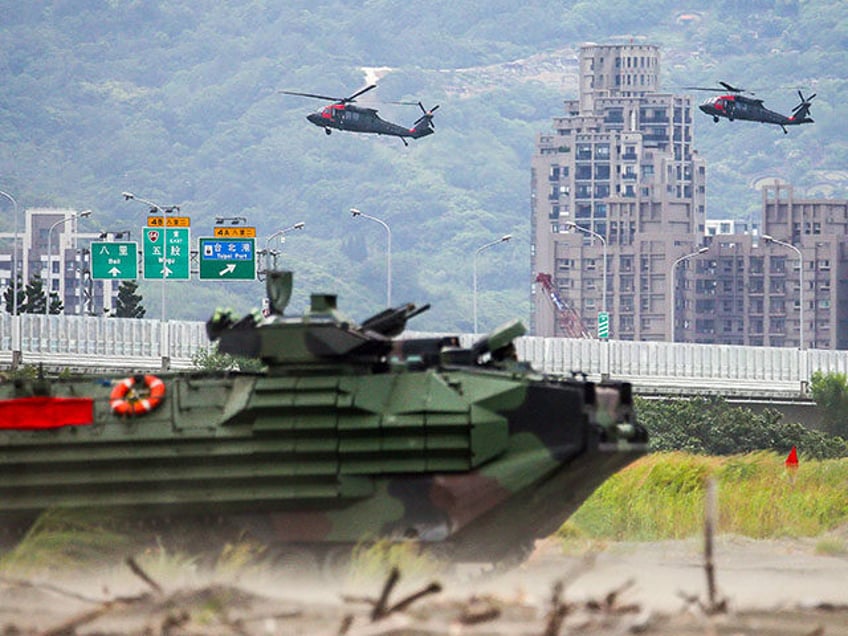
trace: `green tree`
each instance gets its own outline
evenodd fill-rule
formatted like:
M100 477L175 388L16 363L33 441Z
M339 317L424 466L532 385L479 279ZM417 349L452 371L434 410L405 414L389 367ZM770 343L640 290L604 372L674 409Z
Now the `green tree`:
M116 306L112 316L122 318L143 318L147 310L141 304L143 299L141 295L136 293L138 288L137 282L132 280L123 280L119 286L116 301Z
M49 310L48 310L51 315L58 315L64 313L64 307L63 303L60 299L58 293L54 292L50 292L50 299Z
M5 311L10 314L12 314L14 310L14 302L13 298L14 294L14 288L10 281L10 283L6 288L3 295L3 300ZM26 296L22 279L19 272L18 274L17 287L17 305L19 313L24 304Z
M825 373L817 370L811 377L811 389L812 395L817 405L822 410L822 422L824 430L833 435L838 435L848 439L848 378L845 373L833 372Z
M20 313L40 314L45 314L45 307L47 299L43 281L39 274L35 274L26 285L25 292L25 297L23 306L19 305L19 309Z

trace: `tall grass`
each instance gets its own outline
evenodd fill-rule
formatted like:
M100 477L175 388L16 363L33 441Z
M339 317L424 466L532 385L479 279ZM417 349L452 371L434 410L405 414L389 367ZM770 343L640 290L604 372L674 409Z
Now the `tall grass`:
M848 459L824 460L801 460L800 467L791 472L786 469L783 456L770 452L724 457L711 457L673 452L649 455L610 478L584 504L559 532L562 537L581 535L604 540L654 540L688 538L702 532L706 478L714 475L719 485L719 517L717 531L757 538L814 537L848 523Z
M24 537L8 552L0 553L0 572L29 572L39 570L57 570L77 567L81 564L110 559L119 560L133 544L133 540L129 534L117 529L120 522L113 518L104 522L88 511L72 512L57 509L44 512L29 529Z
M714 475L718 483L719 518L717 532L757 538L819 537L822 553L848 553L845 538L827 537L835 528L848 528L848 458L824 460L801 459L800 467L790 473L784 466L784 456L768 451L722 458L671 452L648 455L607 480L557 533L563 540L601 544L611 541L649 541L699 536L703 527L704 501L707 479ZM176 539L165 545L135 531L120 517L99 517L92 513L73 513L57 510L43 514L13 550L0 554L0 572L39 571L106 563L120 563L126 555L138 555L142 564L156 574L196 565L201 558L190 549L200 543ZM386 541L365 542L355 550L349 572L354 581L383 576L392 565L402 564L404 572L418 572L427 576L438 572L438 560L418 551L413 544L393 544ZM218 572L238 571L261 564L264 546L244 538L218 545L212 568Z

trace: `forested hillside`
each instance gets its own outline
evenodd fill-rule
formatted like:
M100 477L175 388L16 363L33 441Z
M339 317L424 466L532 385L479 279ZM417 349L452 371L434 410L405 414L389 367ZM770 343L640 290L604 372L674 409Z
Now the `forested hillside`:
M774 109L788 113L797 102L797 89L817 93L811 112L817 123L782 133L778 127L713 121L697 112L696 147L708 159L708 217L746 217L761 204L752 184L759 177L783 177L804 191L846 198L848 144L842 117L848 98L848 4L815 0L687 2L660 1L629 3L618 0L575 1L530 0L522 4L504 0L413 3L390 0L337 1L207 0L59 0L35 2L0 1L0 186L26 207L60 205L96 211L82 228L111 230L142 226L146 210L120 197L123 190L165 204L177 204L192 220L192 236L209 235L216 216L246 216L263 237L300 220L307 226L286 240L279 264L295 270L295 307L300 310L309 291L337 291L341 308L360 320L380 308L385 298L385 233L377 224L349 216L351 206L384 220L392 229L394 301L432 302L433 308L410 325L421 330L470 330L472 317L472 257L478 247L509 232L515 240L487 251L479 258L479 308L481 329L529 313L529 165L536 133L547 132L564 99L576 98L576 49L585 41L612 42L634 36L662 47L664 89L677 92L690 84L711 85L721 79L756 91ZM371 67L382 67L378 87L359 103L376 105L385 119L408 125L421 114L417 108L387 102L420 100L428 107L438 104L435 135L404 145L397 139L341 133L327 136L304 120L322 102L278 93L282 89L346 97L365 84ZM200 320L221 303L245 310L260 303L261 283L173 283L168 285L168 316ZM147 308L157 316L158 286L141 285ZM10 230L13 221L4 200L0 228Z

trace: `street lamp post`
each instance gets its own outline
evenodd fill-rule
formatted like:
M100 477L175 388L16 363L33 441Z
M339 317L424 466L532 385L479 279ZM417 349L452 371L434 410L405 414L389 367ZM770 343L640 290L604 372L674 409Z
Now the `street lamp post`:
M602 256L603 260L602 277L602 310L605 314L607 311L607 243L605 237L598 233L588 228L579 225L572 221L566 221L564 225L583 232L599 239L602 244Z
M673 344L676 340L675 309L676 301L675 292L676 288L675 281L675 274L676 268L681 262L707 252L710 248L706 246L700 248L696 251L682 256L676 259L673 263L671 269L669 287L669 294L671 306L670 310L671 340Z
M269 257L273 254L274 258L274 269L276 269L276 253L273 253L270 249L270 242L277 237L281 237L281 241L285 241L284 236L289 232L302 229L306 226L304 222L298 222L290 226L277 231L273 233L266 238L266 246L264 251L265 259L265 267L266 273L269 269L268 264Z
M380 224L385 229L387 236L386 265L387 267L387 307L391 307L392 283L392 271L391 231L388 225L382 220L376 217L366 214L355 208L350 208L350 213L354 218L360 216L364 218Z
M149 206L151 213L157 212L162 217L162 227L163 245L162 262L163 268L162 272L161 295L161 322L164 323L166 315L165 306L165 283L167 268L167 218L165 214L179 211L179 206L174 205L166 207L162 207L154 202L138 197L132 193L123 191L122 195L126 201L135 200L145 205Z
M769 235L762 235L762 238L768 243L774 243L795 251L799 260L799 327L799 349L805 350L804 331L804 298L803 261L803 256L799 248L790 243L776 239Z
M13 308L12 315L17 315L18 311L18 264L17 257L19 232L18 225L18 205L16 200L9 194L0 190L0 195L5 197L12 202L14 210L14 233L12 253L12 268L11 273L12 277L13 299Z
M46 262L46 267L47 273L45 279L46 290L45 295L45 315L49 315L50 298L52 275L52 264L51 260L52 244L52 234L54 229L58 226L78 218L84 218L91 215L92 210L88 209L78 213L74 212L71 215L61 219L51 225L48 231L48 236ZM59 255L61 258L61 249Z
M473 325L475 335L478 331L477 291L477 257L482 251L504 242L508 242L512 237L509 233L500 238L492 241L480 247L475 251L473 259L473 292L472 296L473 304Z

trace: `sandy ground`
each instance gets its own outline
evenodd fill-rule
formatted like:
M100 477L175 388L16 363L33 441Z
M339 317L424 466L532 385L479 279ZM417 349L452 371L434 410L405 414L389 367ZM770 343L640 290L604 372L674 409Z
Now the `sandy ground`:
M799 636L848 635L848 554L817 555L815 540L760 541L720 536L715 545L715 594L712 608L708 596L702 544L696 540L639 544L612 544L600 552L569 556L550 543L540 545L525 565L506 573L491 573L468 567L449 575L415 579L402 574L393 589L386 590L388 577L371 582L325 581L317 585L283 571L210 577L194 571L178 572L146 582L125 565L81 576L60 572L34 578L0 576L0 635L118 634L363 635L534 635L577 634L734 635ZM427 591L424 595L402 607L405 598Z

